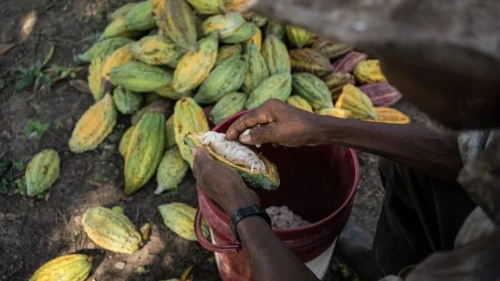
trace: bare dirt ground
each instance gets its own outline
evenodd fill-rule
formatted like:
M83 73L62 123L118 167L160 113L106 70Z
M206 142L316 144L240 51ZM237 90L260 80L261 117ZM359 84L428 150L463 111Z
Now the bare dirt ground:
M0 84L0 163L6 170L0 177L0 280L27 280L40 265L59 255L75 252L89 252L95 257L93 270L89 280L159 280L179 277L187 267L194 265L194 280L220 280L212 253L205 250L197 243L187 241L179 237L165 227L155 206L177 200L197 207L195 183L191 174L184 180L177 195L153 196L154 180L140 192L131 197L125 197L122 192L123 178L123 160L117 150L119 140L130 119L122 117L111 136L96 150L83 154L74 154L69 151L67 143L76 120L94 101L90 94L81 92L71 86L69 80L63 80L53 85L51 93L40 92L34 93L32 87L22 91L14 91L15 80L12 71L16 68L28 68L38 59L42 61L52 45L56 47L51 64L62 66L72 65L74 54L84 52L92 43L92 35L104 29L108 13L127 1L121 0L2 0L0 6L0 44L16 44L8 51L0 49L0 78L5 85ZM83 212L90 206L105 206L121 205L137 227L148 221L152 224L152 234L149 242L134 255L117 254L100 249L89 240L83 231L80 223ZM41 199L32 199L17 194L13 182L17 179L22 179L24 167L34 154L45 148L57 149L61 158L61 175L46 197ZM377 157L359 152L361 175L353 217L374 233L383 193L377 169ZM38 140L27 132L29 124L34 122L49 124L48 130ZM352 278L342 273L335 262L325 280L348 280ZM148 271L140 276L135 270L142 266ZM78 74L77 79L85 80L86 74L86 69ZM403 103L402 111L417 112ZM121 261L126 266L121 270L114 266Z

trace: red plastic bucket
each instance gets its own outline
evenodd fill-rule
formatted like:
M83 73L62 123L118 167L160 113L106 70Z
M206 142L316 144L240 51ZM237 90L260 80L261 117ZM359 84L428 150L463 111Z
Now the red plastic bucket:
M310 262L328 253L328 262L336 239L345 225L351 213L355 193L359 177L359 168L356 155L353 150L334 145L311 147L289 148L276 148L269 145L263 145L259 150L277 166L281 181L281 185L277 191L258 191L264 208L271 206L288 206L293 212L314 223L293 229L274 229L275 233L291 251L305 263ZM243 250L234 238L230 228L229 218L219 206L198 189L199 209L195 224L195 230L201 245L206 249L215 253L220 275L224 281L252 281L249 263ZM212 130L225 133L229 127L243 112L226 120ZM203 237L200 226L202 217L206 219L212 233L212 242ZM324 272L317 274L321 279Z

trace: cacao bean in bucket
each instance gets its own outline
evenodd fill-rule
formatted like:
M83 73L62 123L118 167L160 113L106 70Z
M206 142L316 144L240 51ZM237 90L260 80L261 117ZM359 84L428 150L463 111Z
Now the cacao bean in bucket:
M351 149L333 145L293 148L276 148L269 145L263 145L259 150L277 166L281 182L279 189L275 191L257 191L261 199L264 208L271 206L287 206L295 213L311 223L311 224L291 229L274 229L275 233L292 252L311 268L319 278L323 278L331 257L336 239L345 225L351 213L359 177L359 167L355 152ZM195 228L200 244L206 249L215 253L220 275L224 281L252 281L249 263L241 246L236 241L231 231L229 218L219 206L198 189L199 209L196 219ZM226 120L212 130L224 133L235 120L244 113L240 113ZM211 242L202 236L200 224L203 216L211 228Z

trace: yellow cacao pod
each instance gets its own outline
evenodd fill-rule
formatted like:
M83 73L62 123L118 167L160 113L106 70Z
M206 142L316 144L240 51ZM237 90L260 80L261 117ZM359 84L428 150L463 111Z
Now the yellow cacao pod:
M395 109L387 107L377 107L376 106L375 111L377 115L377 120L365 119L365 121L372 121L385 123L398 124L409 124L411 121L409 117L401 112Z
M314 36L311 32L303 28L295 26L289 25L286 26L286 31L287 37L290 43L294 46L298 48L301 48L311 43L312 43Z
M97 245L107 250L119 253L133 253L138 250L140 245L142 242L142 237L128 217L121 212L103 207L95 207L87 210L84 214L82 219L82 223L84 230L91 240Z
M228 37L234 33L245 23L244 19L240 14L236 13L230 13L223 15L215 15L208 18L203 22L201 27L203 32L203 34L207 35L213 32L217 32L220 39L223 39Z
M326 108L318 111L318 114L322 115L326 115L335 117L340 118L351 118L352 116L352 112L348 110L344 109L334 108Z
M72 152L76 153L80 153L94 149L111 133L116 123L117 113L113 103L113 99L109 93L104 96L104 98L94 104L84 113L76 124L69 142L69 147Z
M268 35L263 44L262 51L262 55L269 69L270 75L283 74L285 73L290 74L291 70L291 66L288 51L286 46L283 42L273 35Z
M164 8L160 11L158 26L163 33L168 35L177 45L186 50L197 51L198 47L197 41L196 16L187 2L183 0L170 0L162 2L155 10L164 6Z
M77 56L80 61L85 62L89 62L94 59L99 58L103 60L117 49L128 43L132 42L132 40L127 38L115 37L117 38L111 38L96 42L91 48L84 53Z
M143 100L143 95L141 94L130 91L121 87L116 87L113 91L113 99L115 106L120 113L125 114L132 114L138 110L139 110Z
M130 142L131 137L134 129L134 126L129 127L127 130L123 135L120 141L119 146L119 150L120 154L124 157L126 157L128 146Z
M114 37L135 37L138 33L132 30L131 30L127 27L125 17L121 17L114 20L106 26L106 27L101 35L100 40L102 40Z
M110 77L109 75L112 69L115 67L122 65L131 61L134 59L131 52L130 45L131 44L127 44L118 49L109 56L106 60L101 70L101 76L105 78L106 80L110 81Z
M382 73L379 60L366 60L357 64L354 69L353 73L359 83L364 84L382 82L387 82L387 80L383 73Z
M290 105L301 109L309 112L313 112L311 105L303 98L297 95L292 95L294 96L290 96L286 101L286 103Z
M255 44L248 44L246 47L245 57L248 62L248 71L246 72L245 79L243 85L243 89L246 93L250 94L254 90L266 79L270 76L268 68L265 60L261 54L258 48Z
M359 119L368 119L377 120L377 114L369 97L365 94L358 88L350 84L348 84L343 87L342 93L339 97L335 105L336 108L344 109L348 110L352 112L352 118Z
M143 1L137 5L126 15L125 20L128 29L133 30L141 31L150 29L156 26L156 21L153 15L153 6L152 1Z
M139 4L139 2L134 2L130 3L127 3L118 8L114 11L113 11L109 17L109 18L111 21L116 19L118 18L125 17L133 8Z
M169 86L172 80L172 73L165 71L160 68L136 61L132 61L116 67L114 67L110 73L110 80L113 84L130 90L136 92L148 92L157 90Z
M28 164L25 172L25 176L27 191L27 196L34 196L38 195L42 193L46 190L50 188L59 176L60 170L60 159L57 152L55 150L47 149L41 151L34 156Z
M143 37L140 41L132 43L130 49L132 54L136 59L151 65L166 65L170 67L175 68L185 52L182 48L178 47L173 41L171 41L163 36L157 35Z
M166 151L163 157L160 162L157 173L157 187L154 193L158 195L167 190L177 189L177 187L182 181L186 175L189 169L188 163L183 159L178 147L174 146Z
M241 44L232 44L234 45L229 45L220 47L218 51L216 63L216 65L218 65L222 63L232 57L241 55L242 49L242 48Z
M251 2L250 0L223 0L226 11L231 12L239 12L245 10L250 6Z
M167 119L166 124L166 136L165 134L166 149L169 149L176 145L175 134L174 126L173 121L173 114Z
M203 14L210 15L220 13L224 14L225 13L225 9L224 4L222 0L186 0L198 13Z
M92 258L82 254L70 254L57 257L44 264L39 268L37 270L29 280L30 281L85 281L87 278L92 268Z
M89 69L88 82L89 88L93 96L95 101L98 101L102 99L104 95L102 84L103 84L103 78L101 74L101 73L105 62L103 58L97 57L93 59L92 60Z
M197 239L194 230L194 222L196 213L196 209L186 204L178 202L173 203L165 204L158 207L160 213L166 226L172 231L181 237L187 240L193 241L197 241ZM207 224L203 222L202 225L202 229L204 236L209 237L209 229Z
M194 89L200 85L207 77L214 66L217 58L218 46L217 33L212 33L212 34L202 39L198 43L199 47L199 51L188 51L181 59L175 70L172 84L173 88L176 92L183 93Z
M137 191L146 184L156 171L164 151L165 143L165 119L164 115L158 112L146 112L135 126L130 139L125 160L124 170L125 180L125 195L131 195Z
M192 167L194 159L188 146L184 142L185 135L190 132L205 132L209 130L207 119L201 107L191 98L183 98L177 102L174 109L173 122L176 142L180 150L182 156L189 164Z
M247 45L250 44L254 44L258 47L257 48L259 51L260 52L262 48L262 32L260 28L257 28L256 32L253 34L254 35L243 44Z

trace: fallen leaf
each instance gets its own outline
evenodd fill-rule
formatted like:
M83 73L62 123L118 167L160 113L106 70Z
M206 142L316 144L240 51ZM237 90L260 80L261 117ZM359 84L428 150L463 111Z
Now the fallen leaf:
M87 82L81 79L75 79L69 81L69 85L74 88L78 91L84 93L91 93Z
M0 55L1 55L7 52L15 46L15 44L0 44Z
M193 279L192 272L192 268L193 270L194 265L192 265L188 267L182 274L180 280L183 281L188 281Z

